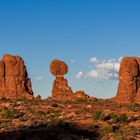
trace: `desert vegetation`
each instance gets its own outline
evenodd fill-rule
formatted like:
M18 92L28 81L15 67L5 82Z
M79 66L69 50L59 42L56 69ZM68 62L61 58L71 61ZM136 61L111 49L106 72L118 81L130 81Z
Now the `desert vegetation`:
M95 102L93 101L83 101L79 103L79 101L75 101L67 100L69 101L52 100L48 99L44 100L37 100L35 99L29 100L25 98L17 98L16 100L12 100L2 99L0 101L1 108L0 113L0 121L1 119L0 128L0 137L3 137L4 134L8 136L11 133L17 132L18 137L23 137L22 133L26 133L27 129L32 135L40 135L38 134L42 129L45 131L52 132L54 128L62 130L61 134L59 131L58 135L65 135L69 138L70 137L75 137L72 139L90 139L88 140L96 139L100 139L105 138L117 140L122 139L131 139L129 138L138 139L139 137L140 127L140 118L138 110L139 110L139 105L136 105L136 110L132 111L130 107L134 105L120 104L108 101L100 100ZM113 111L115 107L111 104L116 104L115 112ZM52 135L48 133L45 137ZM36 132L32 134L34 129ZM121 105L121 110L119 109ZM75 132L72 131L75 130Z

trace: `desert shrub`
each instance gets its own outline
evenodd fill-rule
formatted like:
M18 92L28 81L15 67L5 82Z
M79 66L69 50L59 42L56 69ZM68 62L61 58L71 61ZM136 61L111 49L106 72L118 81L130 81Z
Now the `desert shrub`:
M48 108L47 113L47 114L56 113L52 108Z
M38 110L37 112L36 110L36 115L41 116L42 116L46 115L44 111L42 111Z
M135 112L136 112L136 104L131 104L130 107L130 111Z
M4 123L3 123L1 124L0 125L0 129L7 128L8 128L8 125Z
M13 116L13 118L19 118L24 116L26 114L23 112L18 111L20 110L15 109L13 110L11 111L13 112L11 112Z
M75 114L81 114L81 110L77 110L76 109Z
M11 100L6 98L7 97L2 97L0 100L0 101L5 102L9 102Z
M109 119L115 119L119 116L113 112L112 112L108 115L109 117Z
M20 101L27 105L28 104L30 103L28 99L24 96L25 97L20 97L15 100L15 102Z
M14 101L12 105L14 107L18 107L19 105L18 106L17 101Z
M117 122L120 123L128 123L128 118L126 114L122 114L117 118Z
M78 103L88 103L88 100L84 99L77 99L76 102L76 103L80 104Z
M35 110L28 106L26 109L26 111L28 111L30 113L35 114L37 112Z
M94 123L91 123L86 126L90 129L94 129L99 128L98 124Z
M19 120L20 122L24 122L28 121L28 118L26 117L20 117Z
M109 133L110 133L114 132L114 127L113 126L109 124L105 124L103 127L104 131L108 132Z
M5 109L4 113L2 115L3 118L6 119L12 119L13 117L13 115L11 111L7 108L8 109Z
M9 109L5 106L3 106L2 109L3 110L5 111Z
M12 114L19 114L19 110L15 109L13 109L12 112Z
M105 116L103 112L101 111L96 111L94 112L93 113L92 118L95 120L104 120L105 118Z

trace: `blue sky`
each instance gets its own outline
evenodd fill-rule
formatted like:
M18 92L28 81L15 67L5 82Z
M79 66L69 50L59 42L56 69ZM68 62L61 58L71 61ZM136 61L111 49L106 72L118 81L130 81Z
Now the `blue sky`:
M107 98L115 95L118 82L116 77L106 75L109 71L116 73L117 70L112 68L108 69L106 66L114 65L119 63L118 59L123 56L140 56L140 2L137 0L132 1L132 0L80 0L36 0L0 0L0 58L5 53L16 54L23 57L27 66L29 74L32 80L33 88L35 95L39 94L44 98L51 95L51 88L54 77L49 73L49 64L52 59L57 58L66 62L69 66L69 72L66 76L69 80L69 85L73 88L73 92L80 89L84 90L91 95L96 97ZM96 58L99 62L90 62L91 58ZM82 72L82 76L75 78L79 72Z

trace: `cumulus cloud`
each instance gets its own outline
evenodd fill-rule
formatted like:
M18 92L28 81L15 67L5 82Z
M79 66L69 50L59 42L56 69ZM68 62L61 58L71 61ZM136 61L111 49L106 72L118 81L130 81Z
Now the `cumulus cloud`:
M85 77L92 77L96 78L100 75L99 74L96 70L91 70L93 71L88 72Z
M110 59L104 62L102 62L96 65L96 68L100 69L109 70L113 70L118 72L119 71L120 63L121 62L114 60L116 59Z
M100 61L96 58L98 57L92 57L90 60L90 62L97 63Z
M121 57L117 60L113 58L112 59L102 60L99 61L99 59L95 57L94 56L91 60L90 58L90 62L94 62L94 69L93 69L90 71L86 73L82 72L79 72L76 76L76 78L84 78L82 77L87 78L94 78L102 80L104 79L105 80L114 79L112 80L118 79L118 74L120 66L120 63L122 59L122 57Z
M85 74L81 71L77 73L76 78L80 79L78 78L84 78L85 76Z
M42 76L38 76L37 75L36 80L41 80L45 78Z
M117 60L120 62L122 61L123 57L121 57Z

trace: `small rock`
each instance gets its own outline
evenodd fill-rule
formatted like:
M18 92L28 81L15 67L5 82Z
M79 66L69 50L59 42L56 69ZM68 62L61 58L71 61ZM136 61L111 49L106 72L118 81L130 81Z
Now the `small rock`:
M87 105L87 108L92 108L92 105Z
M11 106L11 103L5 103L4 106L7 107L7 108Z
M64 116L60 116L57 118L61 119L64 119Z
M68 113L67 117L77 117L76 113L73 112L69 114Z

